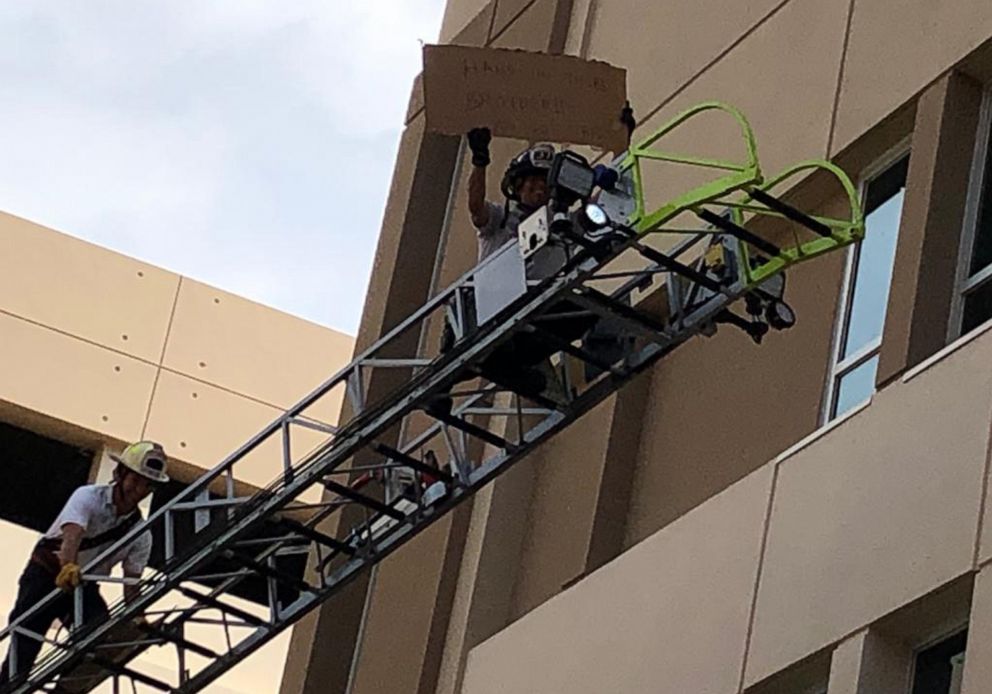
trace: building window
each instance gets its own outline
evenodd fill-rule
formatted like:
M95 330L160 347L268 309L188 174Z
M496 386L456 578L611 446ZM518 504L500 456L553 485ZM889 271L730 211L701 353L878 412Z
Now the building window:
M0 519L41 532L46 532L76 487L87 484L93 461L93 452L0 421Z
M830 383L826 398L825 419L831 420L870 398L873 393L884 324L908 169L909 155L903 146L894 157L887 158L885 166L865 179L862 195L866 218L866 237L849 252Z
M970 182L964 233L962 239L958 278L958 290L954 318L951 322L952 338L970 331L992 318L992 90L988 90L984 96Z
M912 694L960 694L968 631L964 630L916 653L914 664Z

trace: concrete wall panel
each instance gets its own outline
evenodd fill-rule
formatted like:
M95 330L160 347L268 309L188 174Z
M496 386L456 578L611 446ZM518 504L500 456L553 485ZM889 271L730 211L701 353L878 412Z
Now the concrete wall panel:
M161 442L166 449L186 461L207 469L211 468L277 417L279 412L276 408L248 399L222 389L164 369L158 380L148 420L146 435ZM256 484L263 480L246 478L246 481Z
M469 657L463 693L468 694L570 692L574 694L613 692L655 692L659 694L736 694L764 520L772 484L771 468L753 474L610 563L474 649Z
M276 418L281 412L273 407L164 369L158 380L146 429L147 437L161 442L169 454L205 469L211 469ZM261 487L272 481L282 470L280 439L271 439L235 467L235 475L240 480ZM315 432L294 428L294 455L302 455L323 439ZM305 498L319 499L319 490L310 490Z
M870 629L865 629L845 639L833 651L831 657L828 694L907 694L913 654L907 645L896 639L890 639Z
M756 2L730 3L719 0L660 2L641 0L637 2L598 2L593 10L594 17L589 36L587 57L605 61L628 70L628 93L635 112L645 114L654 109L741 37L779 4L782 0L760 0Z
M736 329L724 325L713 338L695 338L667 357L653 369L626 532L628 547L766 462L817 427L843 264L843 254L837 253L806 264L789 273L787 299L797 312L798 324L787 332L769 334L760 347Z
M456 694L466 691L462 684L466 657L472 648L505 627L510 621L513 589L519 576L521 550L528 523L527 513L534 484L536 459L532 457L523 460L481 490L474 498L469 525L466 531L457 585L452 599L451 614L445 638L445 650L439 667L437 694Z
M978 550L977 558L978 564L985 564L992 560L992 501L986 498ZM989 442L989 449L986 460L987 469L986 490L992 483L992 461L992 430L987 435ZM986 342L992 341L992 329L987 328L979 337L971 339L980 339ZM992 428L992 420L989 427Z
M129 441L139 437L151 394L156 368L148 364L6 314L0 313L0 399L116 440Z
M439 43L459 43L455 39L465 35L465 30L468 25L479 22L479 15L485 15L485 27L481 41L485 41L495 4L493 0L486 2L486 0L451 0L446 3L439 38Z
M771 176L789 164L825 155L837 77L841 59L848 4L845 0L792 0L723 57L656 114L642 123L635 134L635 140L644 137L682 111L699 102L714 100L730 103L740 109L749 120L757 138L760 162L765 173ZM682 153L729 158L739 157L743 152L736 129L722 125L730 120L716 121L709 127L709 116L704 116L705 131L685 125L670 136L661 147ZM662 201L671 198L646 182L649 196ZM696 184L691 171L684 176L688 185ZM674 186L678 192L685 190L683 186ZM667 173L661 180L669 182Z
M353 341L350 337L201 283L183 278L163 365L167 368L282 408L288 408L329 377L350 359ZM326 421L337 421L341 396L325 405L322 419Z
M752 644L747 669L747 683L756 682L972 569L992 406L992 337L989 333L905 383L898 383L877 394L868 408L781 464L758 596Z
M371 583L372 597L366 617L365 632L369 636L362 646L352 686L353 694L388 694L392 692L416 692L421 678L423 661L428 644L423 634L429 633L436 601L428 598L436 592L440 582L451 519L450 515L440 520L376 568L375 580Z
M985 694L992 679L992 567L986 566L976 573L969 624L968 642L961 694Z
M492 25L491 36L497 36L512 23L518 18L522 18L524 12L528 11L531 5L535 4L535 0L498 0L496 4ZM555 0L537 0L539 4L542 2L546 5L554 4Z
M373 265L371 284L366 299L355 350L362 350L421 306L427 294L449 187L448 177L458 146L457 138L424 133L422 116L417 116L403 132ZM307 659L295 659L287 670L281 689L285 694L345 689L351 668L354 647L358 640L367 583L364 576L320 608L320 618L302 623L295 629L291 648L309 651ZM399 384L404 375L396 371L388 374L384 371L372 376L370 392L373 399ZM412 336L396 349L414 349L416 336Z
M588 413L573 426L542 446L536 453L534 464L535 477L524 544L520 559L520 570L513 596L511 611L514 616L521 616L561 591L564 586L585 571L608 444L611 423L615 410L615 398L611 398Z
M876 381L881 384L941 349L946 343L955 288L955 277L970 171L963 163L972 160L983 86L959 73L949 73L928 88L918 99L905 197L894 264Z
M833 150L839 151L906 101L939 75L965 57L992 35L992 10L987 0L908 0L895 5L869 0L855 0L851 24L849 44L839 101Z
M0 309L33 321L154 363L160 359L179 279L177 275L8 214L0 213L0 236L3 240L3 251L0 255Z
M547 51L556 13L557 4L562 0L535 0L528 5L516 0L500 0L497 9L497 19L507 22L516 17L512 23L498 26L494 23L491 39L491 45L496 48L515 49L534 51ZM521 13L522 5L526 5L526 10Z

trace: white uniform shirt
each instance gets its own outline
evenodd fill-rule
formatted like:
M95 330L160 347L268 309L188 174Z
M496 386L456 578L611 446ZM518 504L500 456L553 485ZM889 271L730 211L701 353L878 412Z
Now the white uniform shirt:
M517 238L519 225L532 212L526 212L516 201L511 201L507 209L500 205L486 201L489 214L487 224L476 228L478 237L478 258L479 262L501 248L511 240ZM559 270L567 262L568 255L561 244L551 243L532 254L527 264L526 277L530 280L545 279Z
M516 202L511 202L504 221L505 207L486 200L485 204L489 213L487 223L481 227L477 227L478 241L478 260L481 261L503 246L511 239L517 237L517 230L523 214Z
M118 516L113 501L113 484L100 485L85 485L75 490L47 532L44 538L62 538L62 527L68 523L78 524L84 529L83 538L94 537L123 523L128 516ZM141 574L148 563L152 546L152 537L150 531L144 531L132 542L115 552L90 572L99 575L109 575L115 565L122 563L126 574ZM82 568L113 543L109 542L91 549L79 551L77 562Z

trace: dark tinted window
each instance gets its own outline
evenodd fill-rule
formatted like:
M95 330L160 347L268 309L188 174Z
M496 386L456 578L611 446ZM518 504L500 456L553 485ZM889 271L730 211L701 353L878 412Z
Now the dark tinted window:
M918 653L915 660L912 694L953 694L951 688L956 676L960 677L960 657L965 651L967 639L967 631L963 631Z
M73 491L78 487L87 483L94 453L5 423L0 423L0 518L40 532L46 531Z

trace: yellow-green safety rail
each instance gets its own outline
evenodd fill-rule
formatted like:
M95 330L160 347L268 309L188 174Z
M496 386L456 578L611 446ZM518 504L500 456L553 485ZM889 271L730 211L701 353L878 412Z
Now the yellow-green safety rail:
M774 189L788 190L787 183L818 171L834 176L848 200L850 213L845 219L797 213L818 228L818 237L803 241L794 233L794 242L769 258L754 254L746 241L740 241L742 279L746 287L754 287L790 266L859 241L865 235L864 217L856 188L847 174L833 163L825 160L803 161L766 180L761 171L754 132L745 116L735 107L714 100L698 104L677 115L646 138L630 147L619 163L618 168L622 176L629 179L635 208L627 223L641 235L656 233L685 233L685 229L673 231L663 226L684 212L698 212L708 205L730 210L730 220L743 228L747 221L762 216L786 218L793 209L779 202L775 210L767 204ZM665 138L696 117L714 111L726 114L735 121L744 145L743 161L707 158L666 151L657 147ZM714 170L721 173L719 177L684 193L649 211L646 206L642 162L658 161ZM725 233L718 229L710 229L714 233Z

